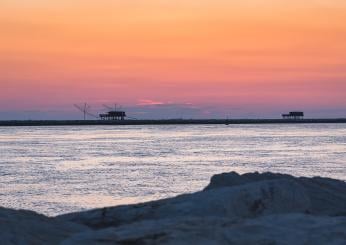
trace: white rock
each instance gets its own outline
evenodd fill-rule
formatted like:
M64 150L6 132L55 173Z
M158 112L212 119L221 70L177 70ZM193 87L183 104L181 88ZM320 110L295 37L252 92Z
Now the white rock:
M115 227L94 231L79 233L64 241L61 245L84 244L148 244L167 244L171 245L180 244L184 245L197 244L278 244L288 245L291 244L299 245L303 245L335 244L344 245L346 241L346 217L316 217L304 214L275 214L277 215L264 216L252 219L245 219L236 221L218 217L207 217L201 218L185 217L169 219L151 220L144 221L118 227Z
M310 205L310 201L302 187L294 181L285 179L283 180L277 180L263 181L256 183L251 183L239 186L213 189L213 190L184 195L169 199L141 204L100 209L84 212L64 215L59 217L60 220L74 222L86 225L93 228L101 228L111 226L117 226L134 222L153 219L162 219L191 216L192 217L201 217L212 216L232 218L254 217L265 214L300 212L305 212Z
M15 210L0 208L0 245L14 244L18 245L37 244L58 244L62 240L74 234L82 231L89 230L88 228L81 225L68 222L64 222L38 214L34 212L21 210Z
M282 179L291 180L301 185L306 192L311 201L311 205L308 211L313 214L325 215L342 216L346 216L346 183L343 181L327 178L316 177L312 178L301 177L299 178L288 175L271 173L249 173L242 175L233 172L229 173L225 173L213 176L209 185L204 190L210 190L222 187L233 187L251 183L255 184L261 181L268 180L277 180Z
M342 244L346 244L346 183L341 181L323 178L297 178L287 175L267 173L262 174L256 173L241 175L234 173L213 176L209 186L203 191L162 200L140 204L97 209L84 212L74 213L51 218L28 211L0 208L0 244L65 244L214 244Z

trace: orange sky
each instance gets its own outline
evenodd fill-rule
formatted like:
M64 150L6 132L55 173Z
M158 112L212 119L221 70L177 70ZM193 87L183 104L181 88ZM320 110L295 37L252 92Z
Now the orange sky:
M299 109L311 112L312 116L337 116L346 115L346 0L309 0L304 2L296 0L245 0L241 1L223 0L178 1L170 0L123 1L115 0L62 0L53 2L41 0L1 0L0 8L0 120L2 111L39 110L72 111L71 104L86 101L94 105L117 102L129 108L145 107L143 101L159 102L160 105L179 105L178 109L187 106L199 109L200 116L208 116L208 112L215 110L213 115L221 116L232 112L234 107L238 116L279 116L278 112Z

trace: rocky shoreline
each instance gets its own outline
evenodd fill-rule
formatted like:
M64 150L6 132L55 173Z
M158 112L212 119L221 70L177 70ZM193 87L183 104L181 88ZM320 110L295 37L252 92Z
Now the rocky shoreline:
M191 194L186 194L171 198L139 204L110 207L62 215L55 217L48 217L29 211L0 208L0 214L1 244L154 244L341 244L346 244L346 183L339 180L317 177L309 178L270 173L250 173L242 175L232 172L213 176L210 183L204 190Z

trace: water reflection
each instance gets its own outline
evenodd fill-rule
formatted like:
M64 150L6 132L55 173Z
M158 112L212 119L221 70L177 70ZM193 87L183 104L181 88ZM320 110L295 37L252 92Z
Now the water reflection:
M171 196L182 193L195 191L203 188L213 174L229 171L236 171L242 173L252 171L270 171L305 176L321 175L346 180L346 126L342 124L314 125L245 125L151 126L118 126L68 127L22 127L0 128L0 172L1 206L30 209L52 215L96 207L138 202Z

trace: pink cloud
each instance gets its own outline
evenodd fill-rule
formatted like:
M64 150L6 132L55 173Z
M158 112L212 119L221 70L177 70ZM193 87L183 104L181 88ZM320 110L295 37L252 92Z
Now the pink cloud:
M136 104L139 106L147 106L158 105L162 105L166 104L166 103L159 101L152 100L148 99L142 99Z

